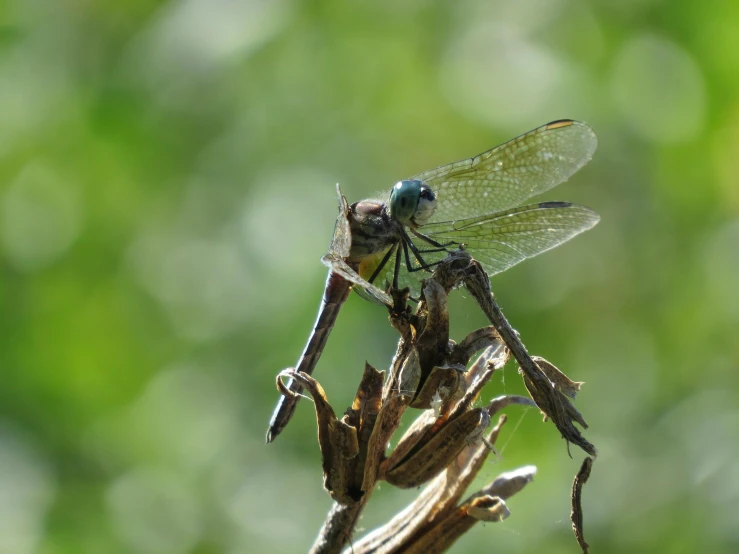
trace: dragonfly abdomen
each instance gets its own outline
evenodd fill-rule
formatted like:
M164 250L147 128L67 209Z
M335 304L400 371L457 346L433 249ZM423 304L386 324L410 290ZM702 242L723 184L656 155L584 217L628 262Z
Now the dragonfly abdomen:
M336 273L329 271L319 312L309 339L297 365L296 370L311 375L324 348L329 334L334 325L341 307L346 300L351 290L351 283ZM272 416L267 434L267 442L271 442L284 428L292 417L300 397L296 396L289 397L282 395ZM288 388L298 395L303 389L291 379L287 384Z

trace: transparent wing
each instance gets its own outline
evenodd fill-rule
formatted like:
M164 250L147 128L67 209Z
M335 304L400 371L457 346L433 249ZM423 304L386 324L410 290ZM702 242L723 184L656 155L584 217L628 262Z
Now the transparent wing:
M336 187L338 198L338 204L339 212L336 219L334 233L329 248L328 255L332 254L337 257L343 258L349 255L351 246L351 230L349 221L347 215L349 211L349 206L347 201L341 191L339 184L337 183Z
M566 202L545 202L516 208L488 216L469 218L451 223L426 226L422 229L428 238L444 245L449 252L463 245L483 266L487 273L491 276L504 271L524 260L556 247L580 233L592 228L600 219L598 214L588 208ZM409 286L414 294L418 294L420 280L429 276L430 270L408 271L404 259L399 278L400 287ZM424 240L414 237L413 242L425 264L432 265L446 257L447 251L439 251ZM420 269L424 265L409 249L409 257L412 269ZM389 268L386 278L391 282L394 272Z
M597 138L591 128L583 123L570 120L561 120L544 125L477 156L437 168L412 177L426 182L437 194L437 208L430 222L448 222L511 209L532 197L542 193L565 181L591 159L597 147Z
M469 250L473 257L480 261L490 276L502 272L524 260L556 247L580 233L592 228L600 219L598 214L588 208L565 202L543 202L512 209L491 215L464 219L449 223L424 226L422 230L428 237L442 244L463 245ZM446 246L451 249L456 246Z
M388 294L370 283L357 274L342 258L338 257L333 253L329 252L321 258L322 263L329 267L334 273L337 273L353 284L353 290L365 299L376 304L391 307L393 306L393 300Z

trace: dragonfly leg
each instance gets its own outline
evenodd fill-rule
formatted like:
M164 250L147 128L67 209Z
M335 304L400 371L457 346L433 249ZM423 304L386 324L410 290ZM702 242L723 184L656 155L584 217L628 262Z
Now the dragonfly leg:
M369 283L373 283L385 266L397 248L397 244L389 250L371 276L368 280Z
M395 264L393 275L393 286L392 284L394 290L398 290L398 278L400 270L401 260L401 249L397 248ZM403 250L405 250L405 244L401 238L401 242L403 242ZM408 255L406 250L406 260Z
M416 230L417 229L410 228L410 231L417 237L429 244L437 248L438 249L432 250L422 250L422 252L437 252L442 250L446 250L446 247L459 245L459 243L452 241L442 244L434 240L430 237Z
M402 242L406 265L407 270L412 273L423 270L427 270L439 264L441 260L431 263L427 263L423 258L420 251L404 232ZM410 261L410 257L408 251L409 246L419 265L419 267L413 267Z
M438 247L440 248L424 249L420 249L416 248L416 251L420 253L431 253L444 252L448 252L448 251L447 247ZM453 244L457 244L455 243L451 243L450 245Z

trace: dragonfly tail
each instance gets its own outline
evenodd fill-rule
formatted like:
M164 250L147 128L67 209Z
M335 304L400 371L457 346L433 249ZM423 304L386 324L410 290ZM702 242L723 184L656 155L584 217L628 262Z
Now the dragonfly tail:
M351 283L338 274L330 271L326 283L324 293L318 315L313 330L295 370L311 375L324 348L329 334L335 323L339 310L348 297L351 290ZM299 393L304 389L291 378L287 384L288 389L297 394L293 396L281 395L270 421L265 442L270 443L276 438L290 421L300 398Z

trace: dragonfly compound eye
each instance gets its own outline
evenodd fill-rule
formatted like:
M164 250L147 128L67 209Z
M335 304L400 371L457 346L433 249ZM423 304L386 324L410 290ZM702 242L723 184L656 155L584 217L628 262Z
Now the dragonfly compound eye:
M426 184L422 184L417 207L412 220L417 225L424 225L432 216L436 208L436 196L430 187Z
M416 213L422 190L422 182L415 180L405 180L397 183L391 191L389 204L390 216L399 222L406 223L412 219Z
M434 193L431 189L431 188L424 184L423 184L421 188L420 198L425 199L431 201L435 201L436 197Z

